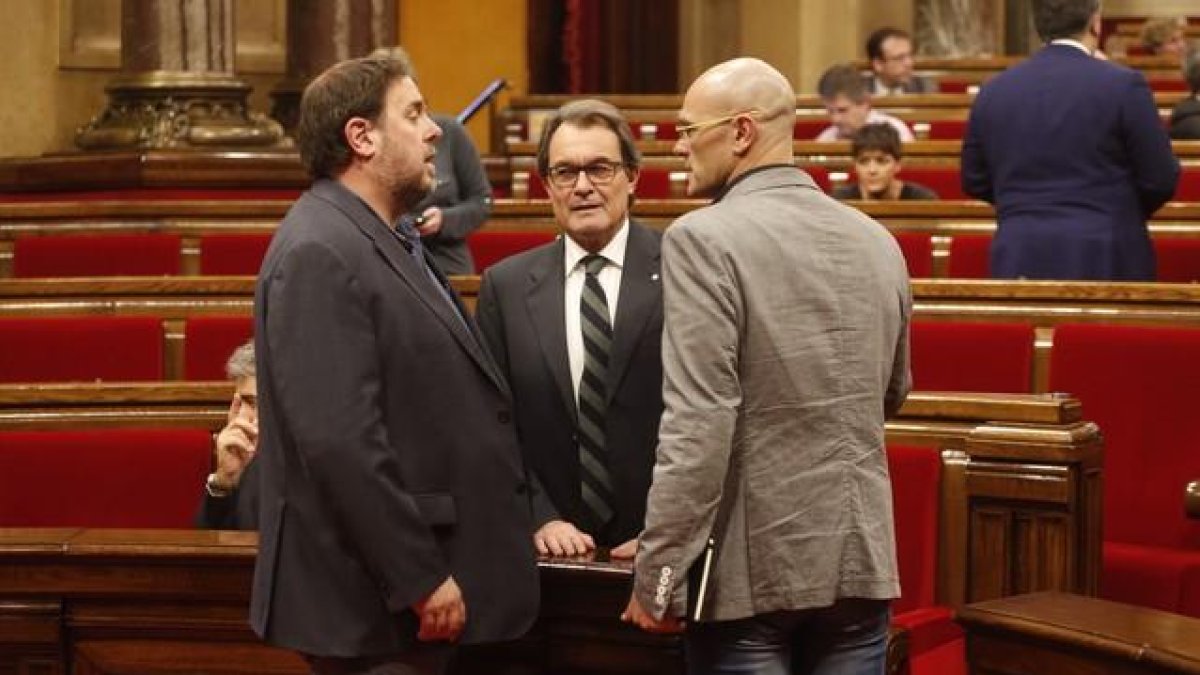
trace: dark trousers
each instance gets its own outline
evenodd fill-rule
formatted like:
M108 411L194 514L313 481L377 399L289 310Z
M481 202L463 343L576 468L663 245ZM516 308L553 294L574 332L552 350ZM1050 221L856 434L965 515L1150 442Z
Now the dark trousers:
M885 672L886 651L890 620L890 601L844 598L825 608L775 612L732 621L688 623L685 635L685 655L688 675L881 675Z

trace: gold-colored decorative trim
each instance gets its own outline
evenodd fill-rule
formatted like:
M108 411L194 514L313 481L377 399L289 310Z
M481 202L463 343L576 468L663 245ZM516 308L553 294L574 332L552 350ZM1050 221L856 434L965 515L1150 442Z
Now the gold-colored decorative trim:
M156 71L121 76L113 80L106 88L110 98L107 107L88 124L77 131L75 144L86 150L125 148L148 149L235 146L281 146L289 143L280 124L261 114L249 113L246 101L250 87L234 77L221 74Z

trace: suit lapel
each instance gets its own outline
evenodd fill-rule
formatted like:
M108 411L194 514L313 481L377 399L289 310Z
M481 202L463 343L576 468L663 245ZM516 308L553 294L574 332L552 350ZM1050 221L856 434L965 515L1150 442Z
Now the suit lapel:
M573 386L570 379L569 357L567 352L564 310L565 296L564 247L563 238L559 239L554 245L546 248L540 259L530 270L526 298L526 305L546 366L559 390L564 405L574 422L577 413Z
M622 274L606 388L606 398L611 401L626 372L633 353L654 313L660 311L661 284L659 246L650 233L631 221Z
M346 189L332 182L314 185L313 191L343 211L373 243L376 250L393 270L412 290L417 297L441 322L501 392L508 394L508 390L489 356L484 352L478 339L472 335L414 258L403 246L397 237L367 205L350 194L342 194Z

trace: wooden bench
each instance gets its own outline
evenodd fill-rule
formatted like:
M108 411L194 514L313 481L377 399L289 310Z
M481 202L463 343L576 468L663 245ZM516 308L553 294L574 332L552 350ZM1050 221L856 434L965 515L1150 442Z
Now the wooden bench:
M242 660L225 664L233 671L259 671L264 661L287 666L284 654L258 647L244 625L254 553L254 535L214 532L65 530L0 530L0 621L12 629L0 632L0 664L11 666L37 661L60 665L68 659L120 673L136 658L144 672L214 663L219 654L239 654ZM946 608L1018 592L1053 589L1092 594L1096 590L1099 522L1093 508L1099 488L1100 437L1095 426L1081 419L1078 405L1069 398L1041 396L966 396L914 394L888 429L888 442L931 449L943 468L937 494L939 528L935 601ZM538 672L556 673L583 667L595 672L662 673L680 668L677 641L649 636L617 621L628 595L629 566L597 561L542 560L543 591L542 618L526 641ZM138 425L147 407L202 404L199 388L180 388L178 402L161 386L149 393L132 394L127 422ZM47 398L33 389L6 392L0 386L0 398L10 421L24 410L39 409L39 419L47 422ZM90 392L80 391L74 398L58 388L51 395L74 417ZM223 399L194 421L202 429L225 412ZM122 394L108 390L110 404Z
M1124 675L1158 675L1168 673L1200 673L1200 620L1165 612L1064 593L1045 592L1004 598L969 605L960 610L959 619L967 629L969 661L973 672L1012 675L1030 673L1120 673Z

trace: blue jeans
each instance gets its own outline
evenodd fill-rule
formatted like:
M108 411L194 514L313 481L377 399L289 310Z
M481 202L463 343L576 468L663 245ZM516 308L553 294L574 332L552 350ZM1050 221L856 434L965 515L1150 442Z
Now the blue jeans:
M825 608L777 612L731 621L689 623L684 636L687 675L880 675L884 672L890 620L890 601L844 598Z

